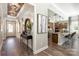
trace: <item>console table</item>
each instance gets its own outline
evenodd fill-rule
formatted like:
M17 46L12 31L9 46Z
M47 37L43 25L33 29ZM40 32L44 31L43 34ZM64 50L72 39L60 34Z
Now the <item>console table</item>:
M20 37L20 42L25 39L26 40L27 40L27 52L28 50L28 46L29 42L28 41L31 40L31 48L33 52L33 42L32 35L30 34L21 34Z

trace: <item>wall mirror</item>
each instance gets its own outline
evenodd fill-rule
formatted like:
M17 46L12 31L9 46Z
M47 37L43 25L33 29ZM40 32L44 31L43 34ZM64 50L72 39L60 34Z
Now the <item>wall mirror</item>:
M30 33L31 33L32 27L32 23L30 19L28 18L26 18L24 26L25 32Z

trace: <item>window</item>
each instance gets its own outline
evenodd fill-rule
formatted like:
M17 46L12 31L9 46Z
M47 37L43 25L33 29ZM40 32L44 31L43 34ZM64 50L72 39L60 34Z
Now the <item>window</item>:
M78 21L72 21L71 24L70 28L71 26L71 32L78 32Z
M12 24L8 24L8 32L13 32L13 25Z

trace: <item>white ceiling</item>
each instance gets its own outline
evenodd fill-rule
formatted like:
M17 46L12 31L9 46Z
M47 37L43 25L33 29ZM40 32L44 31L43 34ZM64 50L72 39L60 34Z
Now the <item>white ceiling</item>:
M79 3L56 3L54 4L56 8L57 8L61 11L66 15L68 16L72 16L79 15Z

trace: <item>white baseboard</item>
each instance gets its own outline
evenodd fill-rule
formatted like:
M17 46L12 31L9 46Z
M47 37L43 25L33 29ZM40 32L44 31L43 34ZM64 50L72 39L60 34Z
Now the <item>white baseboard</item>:
M1 51L3 44L3 40L0 45L0 51Z
M48 48L48 46L46 46L38 50L33 52L35 54L36 54Z

